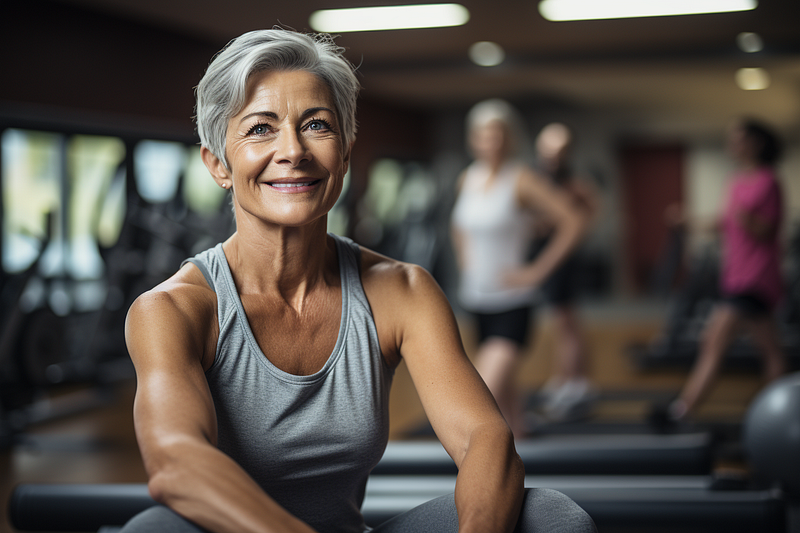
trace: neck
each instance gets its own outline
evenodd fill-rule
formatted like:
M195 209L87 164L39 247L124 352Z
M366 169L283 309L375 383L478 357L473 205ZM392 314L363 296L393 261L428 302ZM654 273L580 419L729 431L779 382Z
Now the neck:
M762 166L760 162L755 160L747 159L745 160L741 160L738 165L740 170L751 172L756 170Z
M334 263L336 258L334 243L328 241L326 217L322 218L308 225L300 227L255 228L246 224L237 226L237 232L223 245L238 291L242 294L278 295L295 308L300 308L306 296L316 287L330 280L329 275L336 271Z
M503 166L507 162L507 158L492 158L490 159L484 159L483 161L492 174L492 175L496 175Z

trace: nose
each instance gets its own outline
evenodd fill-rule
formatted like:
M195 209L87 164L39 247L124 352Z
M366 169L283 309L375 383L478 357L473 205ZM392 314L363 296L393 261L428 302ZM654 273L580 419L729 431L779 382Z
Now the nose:
M296 167L302 163L310 161L311 157L310 153L300 133L294 130L287 129L282 131L278 138L275 156L275 160L280 163L286 163Z

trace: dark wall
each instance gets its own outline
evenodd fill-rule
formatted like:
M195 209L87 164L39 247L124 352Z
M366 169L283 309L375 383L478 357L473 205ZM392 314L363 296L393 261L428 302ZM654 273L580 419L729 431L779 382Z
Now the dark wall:
M220 45L170 33L164 30L46 0L5 0L0 6L0 77L4 80L0 85L0 100L13 110L16 104L54 107L58 109L88 112L87 116L107 113L160 122L173 122L188 133L192 132L193 88L201 77L210 59Z

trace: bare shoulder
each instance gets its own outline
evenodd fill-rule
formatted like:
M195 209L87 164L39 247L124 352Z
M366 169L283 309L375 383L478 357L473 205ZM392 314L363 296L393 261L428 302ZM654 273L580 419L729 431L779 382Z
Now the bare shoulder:
M362 282L366 291L387 296L392 294L395 298L412 297L420 291L425 291L438 286L426 269L421 266L396 260L362 247L361 267L362 271Z
M395 260L362 247L361 272L362 283L373 314L383 354L390 366L398 365L402 357L402 348L407 334L418 323L439 315L451 313L448 303L437 283L429 272L420 266Z
M169 346L175 352L175 343L182 342L187 351L203 354L203 361L208 356L206 347L210 332L216 334L216 295L206 282L199 270L193 265L189 264L184 266L175 274L155 287L141 294L131 306L127 314L125 331L128 348L135 363L150 355L154 355Z
M187 264L171 277L153 288L141 294L134 302L129 311L129 315L159 313L178 313L192 315L206 311L209 303L216 298L213 291L208 285L199 270L193 265Z

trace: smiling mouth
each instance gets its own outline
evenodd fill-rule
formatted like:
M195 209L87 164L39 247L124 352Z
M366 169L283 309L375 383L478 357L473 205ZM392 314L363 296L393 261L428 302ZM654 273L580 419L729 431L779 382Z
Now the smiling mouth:
M308 187L316 184L321 180L307 180L309 181L295 182L268 182L268 186L269 185L276 188L295 188Z

